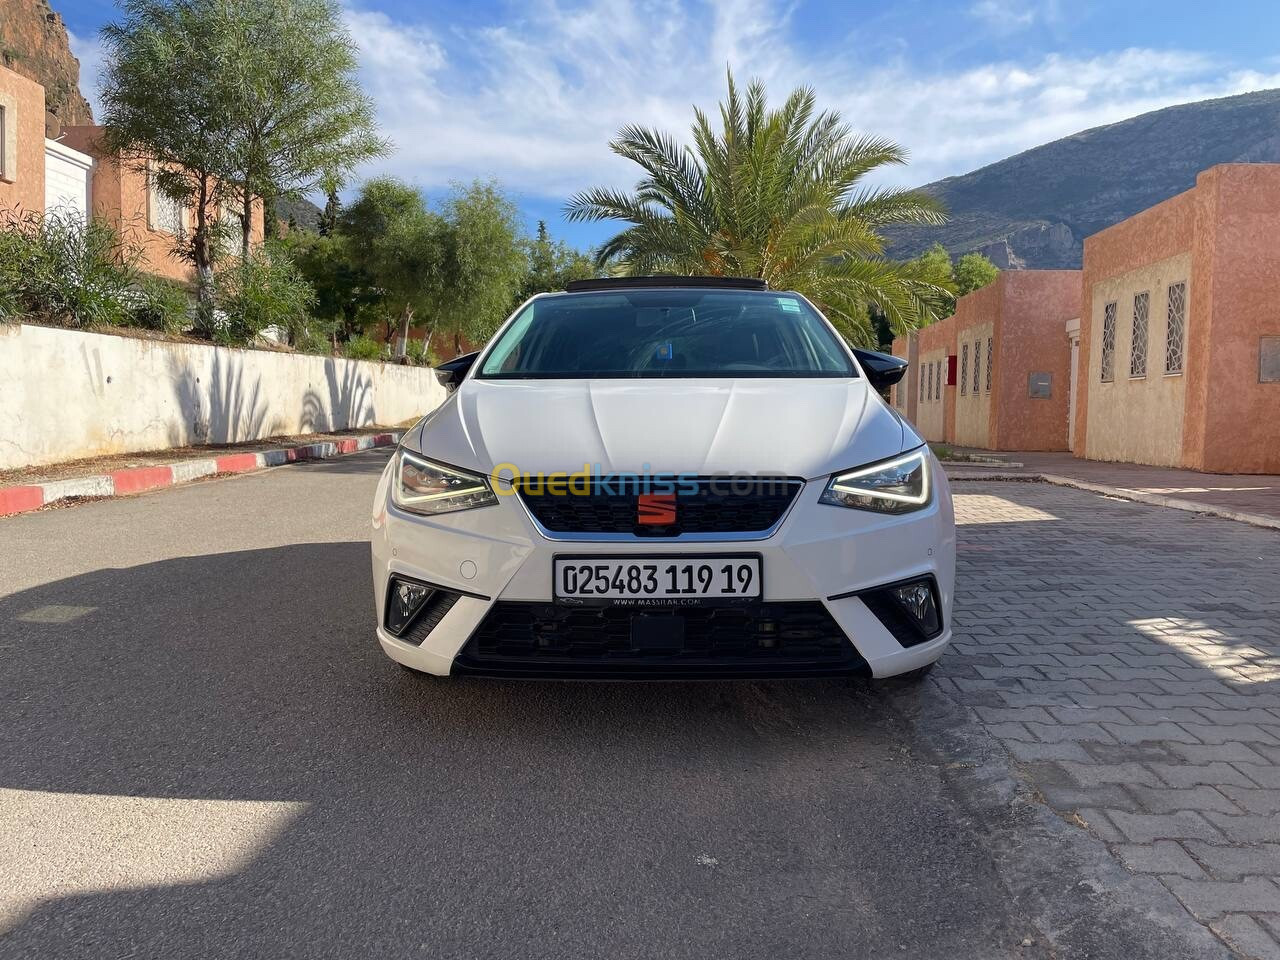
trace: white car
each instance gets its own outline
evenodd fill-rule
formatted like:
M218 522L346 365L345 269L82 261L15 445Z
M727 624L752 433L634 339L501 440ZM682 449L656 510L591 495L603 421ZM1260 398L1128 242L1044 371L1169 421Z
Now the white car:
M771 291L759 280L645 277L570 283L567 292L537 295L519 308L482 351L445 364L437 374L452 392L442 405L406 434L378 483L373 510L372 556L378 641L387 655L407 668L431 674L592 679L651 679L922 675L950 643L955 551L954 515L947 480L923 439L878 394L902 377L905 361L849 347L809 301L796 293Z

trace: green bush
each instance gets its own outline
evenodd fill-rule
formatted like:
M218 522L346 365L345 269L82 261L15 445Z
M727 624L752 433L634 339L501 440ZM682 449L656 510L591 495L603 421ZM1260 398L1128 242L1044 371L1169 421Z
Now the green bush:
M0 311L32 315L80 326L123 324L129 320L130 289L138 283L141 249L123 239L110 225L93 219L87 223L74 212L35 213L7 211L0 218Z
M384 358L384 345L364 335L359 335L350 339L344 346L343 352L347 358L361 360L379 360Z
M410 362L416 365L439 366L439 358L427 346L425 340L410 338L406 344L406 355Z
M131 313L132 322L139 327L171 333L181 332L189 327L193 314L193 299L186 285L163 277L144 275L139 280Z
M231 344L249 344L272 325L285 332L293 339L306 329L310 309L315 299L314 289L300 275L284 251L272 246L263 246L253 251L247 260L231 260L215 275L215 305L222 315L214 323L214 337L220 342Z

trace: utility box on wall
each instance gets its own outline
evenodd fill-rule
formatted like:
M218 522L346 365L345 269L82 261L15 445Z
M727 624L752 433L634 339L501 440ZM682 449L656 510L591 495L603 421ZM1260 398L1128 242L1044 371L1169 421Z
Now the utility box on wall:
M1052 391L1052 374L1047 372L1031 372L1029 376L1029 383L1028 396L1034 399L1050 399Z

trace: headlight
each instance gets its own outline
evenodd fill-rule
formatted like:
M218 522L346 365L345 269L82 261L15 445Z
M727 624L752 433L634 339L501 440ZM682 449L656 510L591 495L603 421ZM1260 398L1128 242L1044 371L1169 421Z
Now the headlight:
M393 502L401 509L418 514L431 515L464 510L496 503L496 496L483 476L433 462L402 449L397 452L392 489Z
M929 503L931 495L929 456L927 448L921 448L892 459L833 476L818 502L891 514L901 514L921 509Z

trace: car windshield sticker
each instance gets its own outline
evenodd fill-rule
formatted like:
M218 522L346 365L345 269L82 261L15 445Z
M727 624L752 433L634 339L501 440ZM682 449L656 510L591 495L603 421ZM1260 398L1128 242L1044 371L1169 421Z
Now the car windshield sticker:
M673 357L673 347L671 342L667 342L657 346L655 353L656 359L660 361L670 361Z
M801 309L799 303L793 299L787 298L777 298L776 302L780 309L787 312L800 313Z

